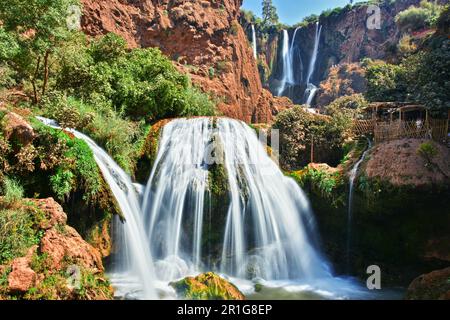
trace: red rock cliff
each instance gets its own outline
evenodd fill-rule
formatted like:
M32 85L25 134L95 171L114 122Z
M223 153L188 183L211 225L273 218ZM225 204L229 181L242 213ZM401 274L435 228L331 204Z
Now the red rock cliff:
M83 28L86 33L93 36L113 32L123 36L131 47L158 47L175 62L183 70L191 74L193 81L205 90L211 92L220 101L219 108L224 115L244 120L248 122L269 122L272 117L272 110L276 110L271 94L263 89L249 43L238 21L242 0L205 1L165 0L82 0L84 7L84 15L82 21Z

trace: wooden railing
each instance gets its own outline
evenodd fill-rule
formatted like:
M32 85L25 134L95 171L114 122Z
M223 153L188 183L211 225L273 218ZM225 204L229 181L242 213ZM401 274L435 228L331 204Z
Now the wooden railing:
M434 119L430 118L425 121L407 121L377 122L374 120L355 120L353 126L353 132L357 135L362 135L373 134L375 143L377 143L406 138L415 138L432 139L438 142L446 143L448 139L449 125L449 120L445 119Z

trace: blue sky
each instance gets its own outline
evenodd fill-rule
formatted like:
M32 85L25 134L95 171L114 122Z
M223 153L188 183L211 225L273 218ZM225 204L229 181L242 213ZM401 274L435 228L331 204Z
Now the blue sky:
M280 22L291 25L300 22L303 18L312 14L318 14L327 9L338 7L343 7L351 2L348 0L273 0L274 5L277 7L278 14L280 18ZM261 16L261 4L262 0L244 0L242 8L253 11L256 15ZM354 2L359 2L362 0L354 0Z

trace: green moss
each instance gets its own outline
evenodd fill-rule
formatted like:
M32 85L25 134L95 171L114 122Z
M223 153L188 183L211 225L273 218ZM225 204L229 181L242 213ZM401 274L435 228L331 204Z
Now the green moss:
M245 298L243 294L232 284L221 278L217 275L211 272L209 272L204 274L200 275L195 278L189 277L179 281L170 284L177 292L181 296L187 299L194 300L244 300Z

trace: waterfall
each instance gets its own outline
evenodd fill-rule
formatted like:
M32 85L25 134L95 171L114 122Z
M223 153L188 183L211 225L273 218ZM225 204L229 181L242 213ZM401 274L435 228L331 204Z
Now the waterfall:
M255 27L252 23L251 27L252 29L252 38L253 50L254 58L257 59L257 43Z
M307 84L311 83L311 78L314 73L317 58L318 50L320 39L321 31L322 27L320 26L318 22L316 24L316 28L314 44L313 52L311 58L306 81Z
M283 46L282 50L283 70L283 74L282 72L283 77L281 81L281 85L278 91L278 96L281 96L285 90L287 85L291 85L296 83L293 69L294 65L294 45L297 32L301 27L295 29L292 40L289 42L289 34L287 30L283 30Z
M240 121L222 118L218 119L199 118L173 120L164 127L157 158L145 191L143 209L146 219L145 224L148 229L149 240L157 267L156 273L165 280L177 278L196 271L215 269L227 275L241 278L258 277L268 280L285 279L311 279L329 276L328 266L315 247L313 236L316 232L314 228L314 221L308 201L303 192L294 181L286 177L269 157L252 129ZM210 189L211 181L210 170L213 165L221 165L226 173L226 185L229 201L224 204L224 226L218 219L223 217L214 216L213 221L207 221L206 216L211 217L207 204L211 195ZM222 249L218 256L219 264L209 264L208 257L212 254L205 242L207 225L212 225L219 234L223 235L216 245Z
M144 196L143 209L147 219L146 226L148 228L149 240L161 261L167 260L162 264L158 264L165 268L164 275L159 271L161 280L169 280L183 276L187 268L182 262L183 268L176 264L172 269L166 269L170 265L169 260L179 262L183 261L184 255L189 256L194 269L200 269L201 263L201 249L205 197L208 179L208 168L204 162L210 136L210 121L207 117L189 120L175 120L167 124L164 128L159 150ZM187 234L183 232L183 218L189 218L192 211L193 217L192 243L188 243ZM190 247L191 251L187 253L185 247Z
M316 28L314 44L313 52L311 58L309 67L306 81L307 87L305 94L307 96L306 103L309 106L312 102L315 95L318 89L317 88L312 82L311 84L311 78L314 74L317 57L319 45L322 26L319 25L319 22L316 23Z
M349 175L349 192L348 203L347 226L347 244L346 249L347 267L348 271L350 267L350 261L351 239L352 224L353 216L353 204L354 186L354 182L358 172L360 166L365 159L367 154L372 146L371 142L369 138L367 138L368 143L368 147L364 152L361 157L353 167Z
M286 89L286 85L291 82L292 76L292 65L290 57L289 35L287 30L283 30L283 41L282 52L283 70L282 74L283 76L281 81L281 85L278 91L278 96L281 96L285 90Z
M124 223L116 221L116 240L119 240L121 249L116 259L119 264L115 267L119 273L125 273L137 279L134 281L142 292L139 297L146 299L155 299L156 295L154 287L154 278L153 263L151 253L143 227L142 216L140 208L139 195L129 176L117 165L111 157L91 139L85 135L73 129L67 129L77 138L85 141L93 152L95 160L101 171L106 182L109 186L116 200L125 219ZM55 121L40 117L37 118L47 125L57 129L61 129Z

